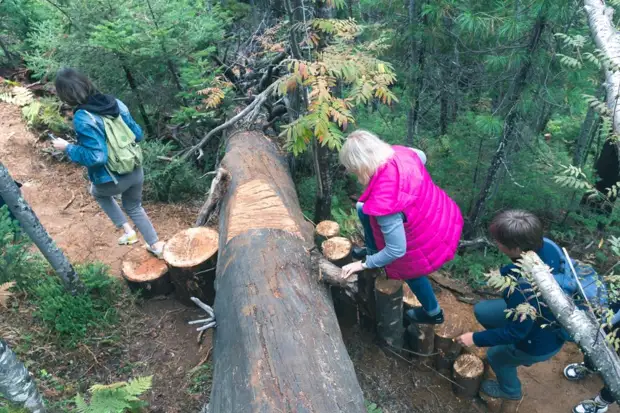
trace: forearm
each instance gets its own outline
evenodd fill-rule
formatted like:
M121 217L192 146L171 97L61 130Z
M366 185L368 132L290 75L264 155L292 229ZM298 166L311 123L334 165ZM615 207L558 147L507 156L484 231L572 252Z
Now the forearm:
M385 267L397 259L405 255L406 251L406 239L402 214L399 213L385 216L376 217L384 237L385 242L385 246L382 250L375 254L368 256L365 263L368 268L376 268Z

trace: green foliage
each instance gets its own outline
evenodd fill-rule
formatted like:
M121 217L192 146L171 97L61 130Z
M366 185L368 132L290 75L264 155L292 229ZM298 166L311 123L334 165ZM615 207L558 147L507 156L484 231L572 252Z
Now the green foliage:
M211 364L206 363L190 371L188 393L191 395L206 394L210 393L212 383L213 375L213 368Z
M76 410L80 413L139 413L149 404L138 398L152 387L152 376L147 377L139 377L128 382L120 382L107 385L94 385L88 390L91 394L89 403L79 394L75 397Z
M10 219L5 205L0 210L0 284L12 281L16 283L15 289L27 293L28 303L35 307L33 312L36 319L40 321L49 331L54 332L65 345L74 346L90 333L96 333L114 324L117 320L116 302L122 294L122 288L117 280L109 276L107 266L98 263L79 266L75 268L86 287L86 292L74 296L65 290L59 279L50 269L46 261L37 253L33 252L30 241L21 233L16 222Z
M365 400L365 405L368 413L383 413L383 410L376 405L378 404L368 401L369 400Z
M494 274L497 269L509 262L505 255L493 249L488 251L476 251L461 255L457 255L454 259L445 265L445 269L451 274L451 277L464 280L475 288L478 288L488 284L488 280L489 274Z
M164 143L160 141L151 140L142 143L143 153L144 158L143 163L145 173L144 198L151 201L172 202L179 202L203 196L209 188L211 178L206 178L203 173L190 163L182 161L177 158L170 158L175 146L171 143Z

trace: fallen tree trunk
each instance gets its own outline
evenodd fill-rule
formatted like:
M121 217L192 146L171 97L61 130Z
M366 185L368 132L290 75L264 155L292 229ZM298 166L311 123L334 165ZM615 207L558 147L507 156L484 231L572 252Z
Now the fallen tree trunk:
M363 395L342 339L337 320L326 287L318 282L318 271L313 269L310 251L313 240L312 228L304 220L293 183L285 163L273 143L257 132L241 132L230 137L222 166L231 174L230 185L222 200L219 231L220 236L216 288L215 309L218 325L214 341L214 370L209 412L366 412Z
M531 278L541 292L543 301L553 313L557 320L567 331L576 343L589 358L602 377L606 385L616 399L620 401L620 358L607 342L605 335L596 319L588 313L577 308L572 299L568 298L555 279L548 268L534 252L528 252L522 260L522 270L526 277Z

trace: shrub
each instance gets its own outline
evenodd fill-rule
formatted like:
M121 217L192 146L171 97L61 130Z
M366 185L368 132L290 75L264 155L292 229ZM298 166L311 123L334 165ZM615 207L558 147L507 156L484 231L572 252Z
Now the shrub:
M144 163L145 177L144 198L147 200L165 202L176 202L185 201L197 196L203 196L209 187L210 179L205 178L203 173L191 163L175 158L171 161L162 160L162 157L169 158L175 147L172 143L164 143L160 141L152 140L143 143Z

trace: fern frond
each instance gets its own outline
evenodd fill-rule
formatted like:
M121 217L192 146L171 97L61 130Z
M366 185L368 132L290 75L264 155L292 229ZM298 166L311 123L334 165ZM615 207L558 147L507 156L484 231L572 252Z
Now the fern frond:
M144 377L138 377L129 381L128 385L124 389L128 394L134 396L138 396L151 389L152 385L152 380L153 376L148 376Z
M81 394L78 393L75 397L74 400L75 405L76 403L76 409L78 413L86 413L89 411L89 407L84 399Z

